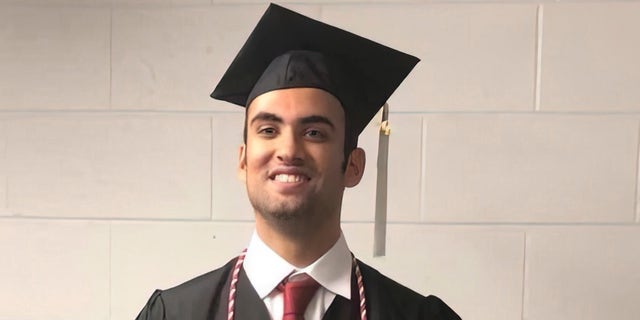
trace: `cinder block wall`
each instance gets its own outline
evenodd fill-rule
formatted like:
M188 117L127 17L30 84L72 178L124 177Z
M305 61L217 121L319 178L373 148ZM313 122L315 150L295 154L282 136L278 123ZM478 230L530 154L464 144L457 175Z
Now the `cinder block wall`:
M375 183L376 123L372 123L360 140L370 155L364 183L348 192L343 214L345 234L355 255L417 291L442 297L466 320L638 319L640 312L640 216L638 212L638 162L640 127L640 2L636 1L316 1L283 1L286 6L421 57L422 62L392 98L388 249L386 258L372 258L372 227ZM263 1L77 0L1 0L0 9L0 320L132 320L155 288L169 287L223 264L246 245L252 230L252 212L235 174L243 111L207 97L267 5Z

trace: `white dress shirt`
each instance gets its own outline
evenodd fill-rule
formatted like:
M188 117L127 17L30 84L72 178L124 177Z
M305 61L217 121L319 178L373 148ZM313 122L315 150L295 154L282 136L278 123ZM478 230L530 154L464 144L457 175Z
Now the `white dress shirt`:
M347 299L351 299L351 276L352 260L350 251L342 234L329 251L307 267L300 269L290 264L277 254L262 241L255 231L247 250L245 260L243 264L244 269L251 283L259 296L265 304L273 320L280 320L283 316L283 294L276 288L283 279L292 274L292 278L297 274L306 273L319 283L320 287L311 300L305 312L305 320L321 320L337 294Z

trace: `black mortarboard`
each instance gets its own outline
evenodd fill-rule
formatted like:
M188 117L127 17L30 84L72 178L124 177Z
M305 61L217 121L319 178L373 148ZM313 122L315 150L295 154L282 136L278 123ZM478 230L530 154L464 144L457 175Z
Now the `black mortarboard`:
M229 67L211 95L212 98L223 100L245 107L257 96L272 90L297 87L314 87L326 90L338 98L344 108L350 131L357 135L361 132L417 63L419 59L346 31L312 19L277 5L271 4Z

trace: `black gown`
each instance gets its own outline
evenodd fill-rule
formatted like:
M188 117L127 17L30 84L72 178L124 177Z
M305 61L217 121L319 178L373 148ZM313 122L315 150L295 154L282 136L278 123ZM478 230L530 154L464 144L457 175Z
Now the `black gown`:
M135 320L227 320L227 315L230 275L237 259L234 259L222 267L167 290L156 290ZM441 300L433 295L425 297L384 276L374 269L359 261L358 262L362 274L365 291L367 317L371 320L392 320L409 319L432 320L457 320L462 319ZM235 315L235 320L267 320L271 318L265 305L253 288L244 271L240 271L237 287ZM337 295L322 319L332 320L346 320L359 319L358 299L351 301ZM352 297L358 297L354 276L352 276Z

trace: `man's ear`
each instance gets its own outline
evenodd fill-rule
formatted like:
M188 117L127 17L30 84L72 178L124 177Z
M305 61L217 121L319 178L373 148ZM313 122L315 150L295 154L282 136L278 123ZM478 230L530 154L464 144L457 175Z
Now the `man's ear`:
M347 160L344 178L345 187L353 187L357 185L361 180L363 176L365 167L366 160L365 151L361 148L357 148L352 150Z
M238 164L237 173L238 177L241 181L246 182L246 168L247 164L246 163L246 144L242 144L239 148L239 160Z

